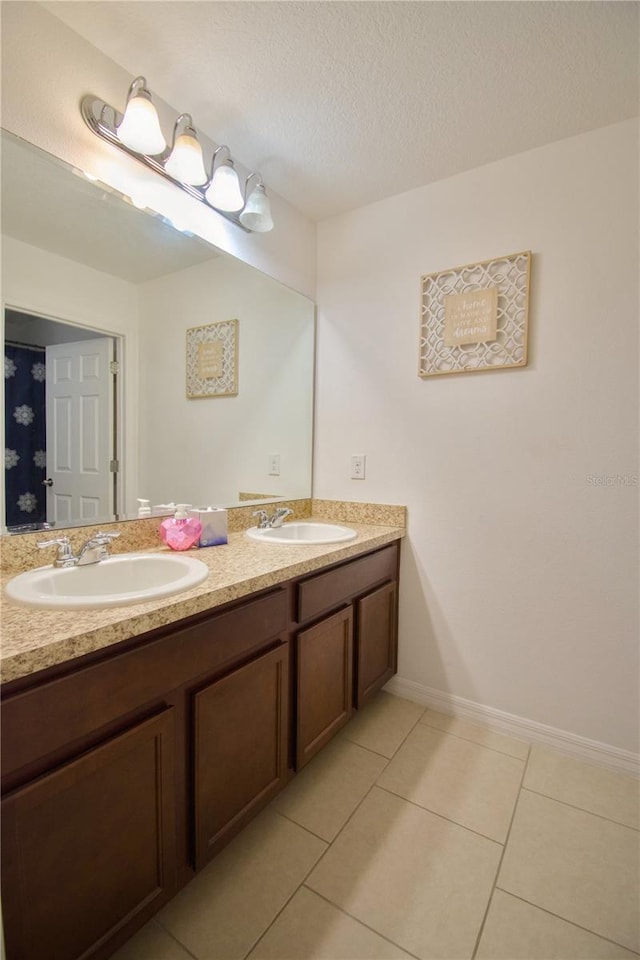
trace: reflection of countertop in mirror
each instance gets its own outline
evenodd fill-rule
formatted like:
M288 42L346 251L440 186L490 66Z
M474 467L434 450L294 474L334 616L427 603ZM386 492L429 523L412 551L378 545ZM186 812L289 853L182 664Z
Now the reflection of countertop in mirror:
M15 605L2 598L0 609L2 621L2 681L7 682L110 646L265 589L377 548L404 537L404 527L378 524L349 522L349 526L357 531L357 538L345 544L305 545L280 545L260 543L250 539L243 533L230 533L228 545L201 549L193 554L210 566L211 574L201 585L180 595L134 605L96 610L43 610ZM328 517L321 515L310 518L321 522ZM10 578L6 576L2 578L2 585Z

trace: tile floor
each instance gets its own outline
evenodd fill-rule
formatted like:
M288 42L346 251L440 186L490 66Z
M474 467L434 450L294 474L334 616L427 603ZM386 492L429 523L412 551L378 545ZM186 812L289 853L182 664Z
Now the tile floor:
M444 715L382 692L308 765L256 820L115 956L119 960L392 960L409 957L424 960L589 960L597 958L638 958L640 953L639 840L638 782Z

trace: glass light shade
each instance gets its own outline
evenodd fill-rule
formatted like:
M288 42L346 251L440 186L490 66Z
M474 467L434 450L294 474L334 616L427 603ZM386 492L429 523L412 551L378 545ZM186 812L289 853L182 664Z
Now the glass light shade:
M175 179L183 183L195 186L203 185L207 182L208 176L204 166L202 149L195 135L187 130L177 137L171 153L164 166L167 173Z
M271 213L269 200L266 194L265 188L262 184L258 184L254 189L248 198L247 203L239 218L241 223L249 229L255 232L267 232L271 230L274 225Z
M244 200L240 187L238 177L231 160L226 160L215 169L211 183L205 194L207 202L215 208L228 212L235 212L242 209Z
M166 142L162 132L156 110L147 94L140 92L128 101L123 118L117 129L118 138L124 145L138 153L152 156L162 153L166 148Z

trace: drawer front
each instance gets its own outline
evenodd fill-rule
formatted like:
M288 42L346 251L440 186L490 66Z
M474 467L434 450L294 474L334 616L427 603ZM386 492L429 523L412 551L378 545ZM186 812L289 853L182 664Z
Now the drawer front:
M398 544L394 544L356 560L350 561L329 571L309 578L298 584L297 591L297 622L304 622L321 613L329 610L366 591L372 586L382 581L395 578L397 570Z
M287 628L287 591L278 589L225 612L214 614L192 625L163 632L163 636L118 656L113 650L111 658L9 698L2 703L2 748L3 776L50 754L74 740L78 740L130 713L157 701L167 692L176 689L199 675L224 670L275 638Z

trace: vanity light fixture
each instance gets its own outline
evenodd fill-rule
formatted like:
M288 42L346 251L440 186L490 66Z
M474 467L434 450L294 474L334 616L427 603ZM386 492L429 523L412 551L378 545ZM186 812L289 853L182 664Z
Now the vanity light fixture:
M268 232L274 227L269 202L262 179L259 174L252 173L247 179L245 187L245 198L244 207L239 216L240 222L248 229L255 232ZM257 178L257 182L251 194L246 198L249 182L253 177Z
M164 165L166 172L175 180L193 186L200 186L206 184L209 179L204 164L202 150L190 115L185 113L179 116L174 126L173 143L170 155ZM181 133L177 132L182 123L184 125Z
M242 210L244 203L244 198L241 191L238 177L231 158L228 147L222 145L214 151L212 166L212 173L209 185L205 194L206 199L209 204L219 210L230 212L236 212ZM216 157L222 151L226 151L229 156L216 167Z
M138 77L132 83L129 89L124 115L117 127L117 136L122 143L132 150L142 154L155 155L163 153L166 149L167 145L160 126L159 119L146 84L145 77Z
M246 178L243 192L228 146L222 145L215 150L211 163L211 175L207 174L203 153L191 116L186 113L180 114L174 125L172 144L168 148L144 76L135 78L129 89L124 115L105 102L91 95L84 96L80 104L82 117L94 134L136 159L247 232L267 232L274 227L269 202L261 175L253 172ZM249 194L249 184L253 178L257 181ZM226 159L215 162L224 150Z

